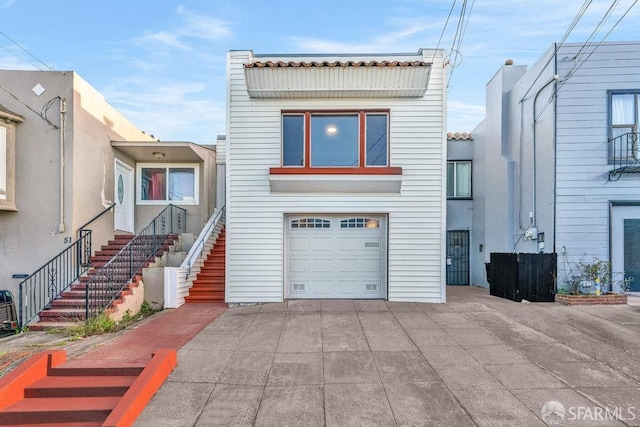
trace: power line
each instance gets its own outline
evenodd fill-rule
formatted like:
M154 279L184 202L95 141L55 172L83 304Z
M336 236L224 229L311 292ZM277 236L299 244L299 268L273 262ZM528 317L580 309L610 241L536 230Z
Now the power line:
M23 101L10 91L4 87L0 85L0 90L4 91L18 102L27 108L43 120L43 121L58 130L58 126L53 123L46 117L46 113L56 99L60 98L57 96L48 101L43 107L41 112L37 111Z
M452 15L452 13L455 7L456 1L456 0L453 1L453 2L441 34L435 50L433 55L432 62L435 60L436 53L441 43L443 36L448 25L448 23Z
M32 64L28 61L26 60L22 57L12 50L4 46L1 46L0 44L0 48L15 56L21 60L26 62L32 65L41 71L45 71L37 65L36 64Z
M593 0L585 0L583 4L577 13L572 22L567 29L559 43L556 46L552 55L550 55L547 61L522 97L521 96L520 102L523 102L526 97L531 90L533 88L544 71L556 55L559 50L567 39L575 27L586 12L588 8L591 4Z
M4 33L4 32L0 31L0 35L4 36L7 39L16 46L24 52L43 65L50 70L53 70L53 67L51 67L38 58L14 40Z
M586 57L581 60L576 59L576 62L561 83L558 89L562 87L566 82L570 78L578 71L591 56L613 31L626 16L636 4L639 0L634 0L634 1L618 20L603 37L598 43L590 52Z

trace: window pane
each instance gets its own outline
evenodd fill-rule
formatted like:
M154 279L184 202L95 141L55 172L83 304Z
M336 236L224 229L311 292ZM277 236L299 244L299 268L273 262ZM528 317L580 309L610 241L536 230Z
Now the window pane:
M466 198L471 197L471 162L458 162L456 165L456 197Z
M455 187L454 182L455 177L454 170L455 164L451 162L447 162L447 197L454 197L454 191Z
M611 119L613 125L628 124L635 125L635 94L612 94Z
M283 140L283 166L304 166L304 116L300 115L284 115L282 124Z
M387 166L387 114L366 114L366 166Z
M166 200L166 168L142 168L141 173L142 178L141 187L141 200Z
M169 200L174 201L193 201L195 197L195 172L193 168L169 168Z
M347 115L333 116L319 115L311 117L311 160L312 166L318 167L327 166L358 166L358 115Z

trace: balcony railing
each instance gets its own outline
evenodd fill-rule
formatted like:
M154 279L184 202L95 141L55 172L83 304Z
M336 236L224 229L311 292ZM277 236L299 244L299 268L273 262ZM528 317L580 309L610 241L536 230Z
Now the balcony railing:
M640 173L639 133L626 133L609 140L610 154L611 163L614 167L609 173L609 181L617 181L623 174L632 173Z

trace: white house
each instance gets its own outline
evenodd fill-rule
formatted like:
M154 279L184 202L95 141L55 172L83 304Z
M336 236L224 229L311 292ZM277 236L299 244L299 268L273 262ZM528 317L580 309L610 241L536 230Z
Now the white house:
M559 288L568 264L584 257L588 262L595 257L612 263L614 272L625 271L628 277L636 277L631 288L640 291L640 181L638 155L638 126L640 119L640 42L610 42L595 46L578 43L551 46L531 69L507 62L487 85L487 103L486 118L473 132L475 143L473 178L474 184L473 241L477 243L473 250L485 254L474 258L472 283L486 285L484 265L491 252L558 252Z
M227 227L226 264L226 301L230 303L253 302L273 302L296 298L367 298L400 301L445 302L445 262L444 258L446 209L445 177L446 151L446 81L442 50L421 50L415 54L363 55L256 55L250 51L232 51L228 53L227 137L225 147Z

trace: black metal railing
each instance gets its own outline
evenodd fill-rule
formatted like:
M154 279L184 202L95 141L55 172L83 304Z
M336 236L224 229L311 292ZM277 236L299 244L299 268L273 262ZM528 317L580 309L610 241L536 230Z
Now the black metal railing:
M86 294L85 319L89 319L100 315L117 298L127 285L141 270L150 259L155 256L161 245L168 241L171 237L186 231L186 210L174 205L169 205L154 218L149 225L136 235L111 259L101 268L93 274L91 278L86 284Z
M61 294L83 274L87 271L90 265L92 245L91 240L91 230L87 229L87 226L113 208L116 204L112 204L85 224L79 230L79 238L72 243L59 254L38 269L19 284L19 324L21 328L35 318L41 311L49 306L53 300L59 298Z
M616 137L609 140L610 162L614 167L609 173L609 180L613 181L619 179L623 173L640 173L639 133L631 133L631 132Z

